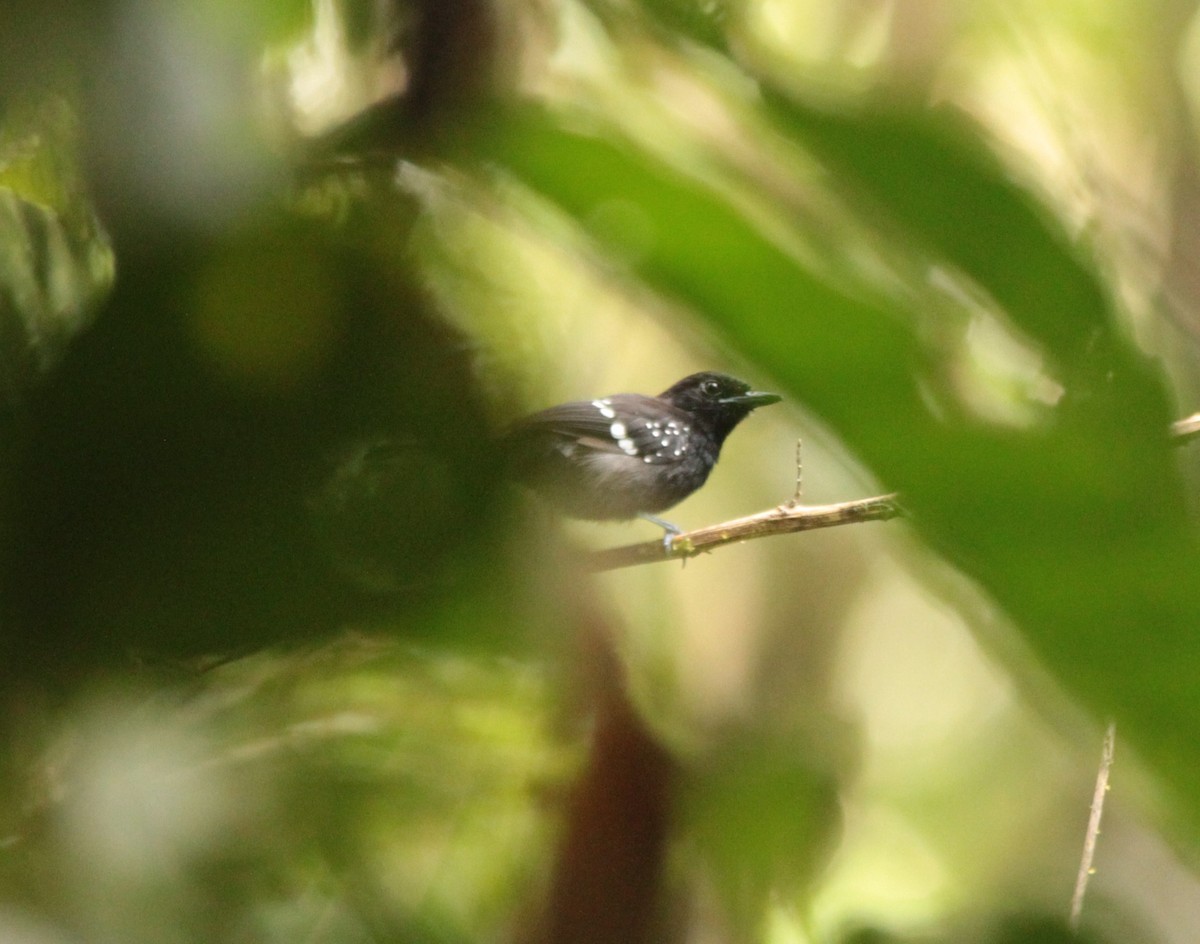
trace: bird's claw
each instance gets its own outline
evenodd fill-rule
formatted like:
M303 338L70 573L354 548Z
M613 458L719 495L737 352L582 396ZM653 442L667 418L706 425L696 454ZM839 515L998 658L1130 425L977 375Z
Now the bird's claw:
M668 555L672 552L674 539L683 533L682 529L672 523L653 515L646 513L640 513L640 517L664 529L663 542L664 553Z

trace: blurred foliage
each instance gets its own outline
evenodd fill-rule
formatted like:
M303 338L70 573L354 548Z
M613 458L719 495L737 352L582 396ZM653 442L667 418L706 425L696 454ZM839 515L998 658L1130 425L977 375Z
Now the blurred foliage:
M722 896L730 919L752 938L763 921L764 906L774 894L789 899L803 899L821 873L828 855L840 836L836 786L826 766L812 762L812 744L777 736L752 741L743 736L710 749L692 772L683 791L682 811L695 861L711 877Z
M28 941L83 940L535 940L546 899L589 878L572 836L628 841L648 869L659 920L676 940L1072 940L1060 923L1036 917L1066 898L1087 803L1049 794L1085 788L1094 764L1088 721L1117 720L1125 802L1150 819L1123 848L1161 863L1160 832L1194 863L1200 814L1193 746L1200 740L1195 462L1167 433L1200 385L1193 326L1200 302L1177 241L1199 223L1183 200L1129 210L1109 165L1074 152L1068 107L1104 106L1106 85L1052 81L1062 61L1122 51L1107 80L1158 116L1105 148L1158 155L1139 170L1186 186L1199 177L1185 89L1137 57L1186 62L1180 36L1118 29L1124 15L1191 23L1192 5L1110 3L1111 33L1027 9L886 3L850 11L820 0L377 3L18 4L0 47L0 374L5 397L0 472L0 645L7 696L1 925ZM517 506L495 474L495 422L553 398L606 392L601 382L659 389L692 364L738 359L748 375L765 375L845 450L840 484L873 478L912 512L909 548L789 542L728 552L672 573L585 579L569 546ZM978 715L937 783L1009 795L997 808L1039 836L1014 842L1006 819L970 830L984 848L967 869L904 832L951 822L922 793L876 798L854 722L837 726L840 635L883 568L867 557L898 556L969 625L1006 674L995 713L1035 705L1052 733L1010 763L1004 738L1034 726ZM1146 915L1147 879L1106 889L1121 907L1093 909L1094 938L1187 939L1200 919L1185 911ZM876 848L906 850L893 871L929 874L922 907L910 910L846 858L880 809L893 815ZM575 803L565 802L586 736L594 750L654 735L681 768L591 770ZM747 431L722 464L726 501L779 501ZM830 70L785 52L795 22L827 26ZM1030 104L988 72L1003 42L1043 99ZM670 790L675 800L671 856L636 802ZM1030 117L1024 137L988 117L1004 109ZM1135 216L1145 245L1103 237ZM1174 887L1195 889L1187 865L1171 860ZM883 613L924 592L912 581ZM626 684L641 715L625 719Z
M180 231L142 257L129 251L103 319L69 351L51 386L31 393L21 418L28 430L17 468L6 603L17 631L6 637L11 672L63 671L133 651L152 659L237 650L275 640L280 619L292 634L323 633L373 607L369 560L386 544L392 592L413 610L440 598L486 552L492 482L474 474L487 450L484 419L456 335L427 309L420 291L398 275L379 275L368 251L306 221L277 216L210 238ZM355 517L355 488L373 490L379 534L363 534L357 553L344 532ZM336 485L339 464L367 465L354 487ZM361 444L384 435L394 443L389 452L354 457ZM353 572L356 552L362 559L363 579Z
M55 770L69 789L55 797L55 783L38 783L21 801L38 804L39 818L27 820L1 863L7 896L39 909L66 908L98 940L285 940L313 925L335 940L476 940L505 915L513 890L537 881L541 857L529 854L550 842L550 821L541 807L576 764L545 731L547 679L512 660L476 660L351 635L334 645L315 647L286 659L265 653L216 668L188 693L136 685L106 686L78 700L69 716L68 735L53 745Z
M10 405L19 391L56 362L69 339L85 326L97 305L112 285L114 261L110 243L91 206L78 167L79 131L73 105L62 95L47 93L39 96L21 95L4 102L0 120L0 274L0 346L3 371L0 381Z

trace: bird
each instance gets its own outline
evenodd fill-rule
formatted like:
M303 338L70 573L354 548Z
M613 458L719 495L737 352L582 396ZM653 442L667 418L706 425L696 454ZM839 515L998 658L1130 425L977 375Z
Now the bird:
M682 378L657 396L626 393L560 404L524 417L513 424L502 439L511 475L568 517L599 521L626 520L641 517L663 528L666 549L681 529L657 516L686 498L704 485L730 432L756 408L781 401L780 395L753 390L748 383L721 373L705 371Z

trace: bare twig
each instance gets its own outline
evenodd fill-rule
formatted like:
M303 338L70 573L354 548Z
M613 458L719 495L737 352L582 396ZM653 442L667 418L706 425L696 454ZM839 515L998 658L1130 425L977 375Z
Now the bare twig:
M1113 761L1115 742L1115 723L1110 723L1105 733L1101 760L1097 775L1079 870L1070 909L1069 924L1072 931L1078 930L1083 903L1090 878L1094 871L1093 863L1105 797L1108 790L1109 776Z
M790 503L793 507L799 505L801 500L803 489L802 443L802 439L797 439L796 452L796 471L795 488L793 496Z
M1172 423L1170 429L1172 437L1182 444L1200 436L1200 413L1196 413Z
M589 560L590 570L603 571L652 562L686 559L728 544L763 537L870 521L890 520L903 514L896 495L892 494L827 505L807 506L789 503L749 516L684 533L675 537L666 553L660 540L602 550L592 554Z

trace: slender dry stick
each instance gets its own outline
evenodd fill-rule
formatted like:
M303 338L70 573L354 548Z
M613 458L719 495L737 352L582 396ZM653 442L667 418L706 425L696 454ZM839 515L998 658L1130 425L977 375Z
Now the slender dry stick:
M1171 435L1182 443L1200 436L1200 412L1171 423Z
M789 503L752 515L680 534L673 539L670 551L664 552L662 540L657 540L598 551L589 555L588 564L592 571L603 571L652 562L686 559L722 546L755 538L870 521L883 521L895 518L903 514L896 495L892 494L827 505L809 506Z
M802 439L797 438L796 451L796 476L794 493L790 503L793 506L798 505L801 499L803 488L802 446Z
M1069 926L1073 932L1078 930L1085 895L1090 878L1094 873L1093 863L1105 797L1109 788L1109 776L1113 761L1115 742L1115 723L1109 723L1105 733L1101 760L1097 775L1079 870L1070 909Z

